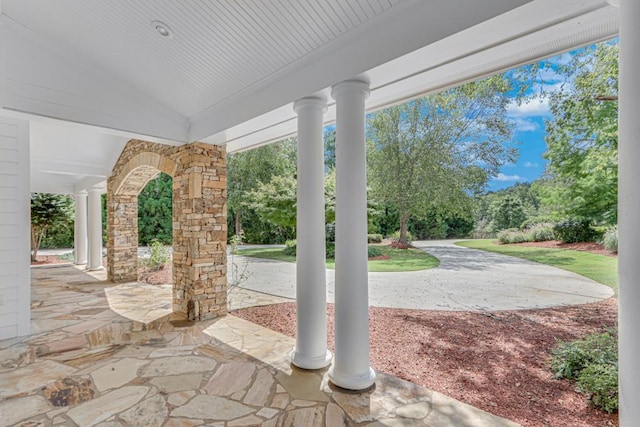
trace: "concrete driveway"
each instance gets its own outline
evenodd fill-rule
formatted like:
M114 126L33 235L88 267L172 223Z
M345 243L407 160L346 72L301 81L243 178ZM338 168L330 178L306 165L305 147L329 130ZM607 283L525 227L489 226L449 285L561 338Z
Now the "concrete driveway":
M441 263L439 267L423 271L392 273L369 273L369 302L370 306L400 308L439 310L504 310L542 308L595 302L612 296L614 292L610 288L576 274L560 269L512 257L457 246L451 241L417 241L413 245L437 257ZM286 298L295 298L295 264L284 262L245 257L234 256L234 262L241 268L246 265L247 279L239 287ZM334 302L334 270L327 270L327 302Z

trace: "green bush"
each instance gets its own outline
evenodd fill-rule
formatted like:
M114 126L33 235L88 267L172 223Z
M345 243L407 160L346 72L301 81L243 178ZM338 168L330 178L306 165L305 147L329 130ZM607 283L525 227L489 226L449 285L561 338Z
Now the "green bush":
M614 412L618 406L617 366L618 362L617 349L617 333L614 329L603 333L590 334L581 339L568 342L558 342L552 351L551 362L551 368L556 378L565 378L577 381L578 391L589 394L592 402L595 406L607 412Z
M525 230L527 237L527 241L539 242L544 241L549 241L554 239L554 230L553 232L554 225L551 223L539 223L537 224L533 224Z
M581 371L577 381L577 390L590 396L591 403L596 407L608 413L612 413L618 409L618 370L616 365L608 364L591 364Z
M502 230L497 233L497 238L500 243L505 244L521 243L527 241L526 233L517 229L508 229Z
M169 252L166 246L164 246L159 240L155 239L150 243L149 250L150 248L150 255L145 264L149 269L154 270L158 270L164 267L164 265L168 263L170 259Z
M282 252L286 255L292 256L296 256L297 243L296 240L287 240L285 243L285 247Z
M368 243L381 243L382 241L382 235L380 234L369 234L367 235Z
M610 228L604 233L603 240L603 244L606 249L615 253L619 252L618 251L618 231L617 226L613 226L615 227Z
M400 233L399 231L395 231L390 237L393 242L398 242L400 238ZM413 237L411 233L408 230L406 234L407 243L409 244L413 241Z
M291 256L296 256L297 250L297 240L287 240L285 244L285 248L283 250L283 254ZM327 259L331 259L335 258L335 243L326 243L326 252L325 254Z
M535 225L540 224L554 224L558 221L551 216L547 216L543 215L544 216L540 216L532 217L526 220L520 225L520 229L526 229L530 228Z
M586 220L568 219L563 221L562 221L555 224L553 229L556 239L566 243L573 243L593 241L595 234L594 230L590 227L590 222Z
M379 256L383 255L383 251L377 246L368 245L368 257L370 258Z

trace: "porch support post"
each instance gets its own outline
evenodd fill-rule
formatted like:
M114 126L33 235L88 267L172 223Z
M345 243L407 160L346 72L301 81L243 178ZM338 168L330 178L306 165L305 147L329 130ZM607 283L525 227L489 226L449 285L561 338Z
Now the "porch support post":
M637 116L640 109L640 83L637 78L640 73L640 27L636 24L640 19L640 2L632 0L620 0L619 106L619 140L618 144L619 178L619 256L618 260L619 270L619 380L620 426L625 427L636 426L640 417L640 366L637 359L640 352L640 287L637 282L640 277L640 263L638 263L638 254L640 250L640 199L637 195L637 186L640 181L640 122Z
M102 263L102 220L101 197L101 192L99 188L89 188L88 201L88 230L89 256L88 269L91 271L99 270L103 268Z
M297 236L296 286L297 324L296 345L291 355L292 364L304 369L322 369L330 364L332 356L327 349L325 238L324 166L323 139L323 114L326 110L326 99L319 97L309 97L300 99L294 103L294 109L298 115L297 178Z
M332 86L332 95L336 102L336 253L335 280L335 350L334 363L329 372L329 378L336 385L345 389L362 390L371 387L375 380L375 374L370 365L369 350L368 286L366 163L365 128L365 100L369 93L369 83L362 80L347 80Z
M87 264L87 192L83 190L76 192L75 199L74 235L74 252L75 264Z

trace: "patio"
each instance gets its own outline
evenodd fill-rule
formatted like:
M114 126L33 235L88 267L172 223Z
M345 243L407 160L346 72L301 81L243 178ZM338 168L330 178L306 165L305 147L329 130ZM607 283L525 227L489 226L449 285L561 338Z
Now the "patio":
M295 340L230 315L222 318L194 323L171 315L171 290L169 286L154 286L136 283L114 284L104 281L106 271L86 272L72 265L38 267L32 269L32 336L0 341L0 426L41 426L63 425L100 426L136 425L141 426L321 426L397 425L464 426L510 426L517 425L455 400L383 373L378 373L374 389L361 393L347 392L328 385L326 369L313 372L292 368L289 355ZM272 302L269 297L247 291L230 294L229 308Z

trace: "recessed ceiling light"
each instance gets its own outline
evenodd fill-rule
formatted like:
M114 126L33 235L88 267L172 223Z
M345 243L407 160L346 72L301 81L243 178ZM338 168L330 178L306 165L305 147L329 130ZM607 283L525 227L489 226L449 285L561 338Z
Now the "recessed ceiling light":
M151 26L156 30L158 34L162 36L162 37L173 38L173 32L169 26L161 21L156 20L151 22Z

